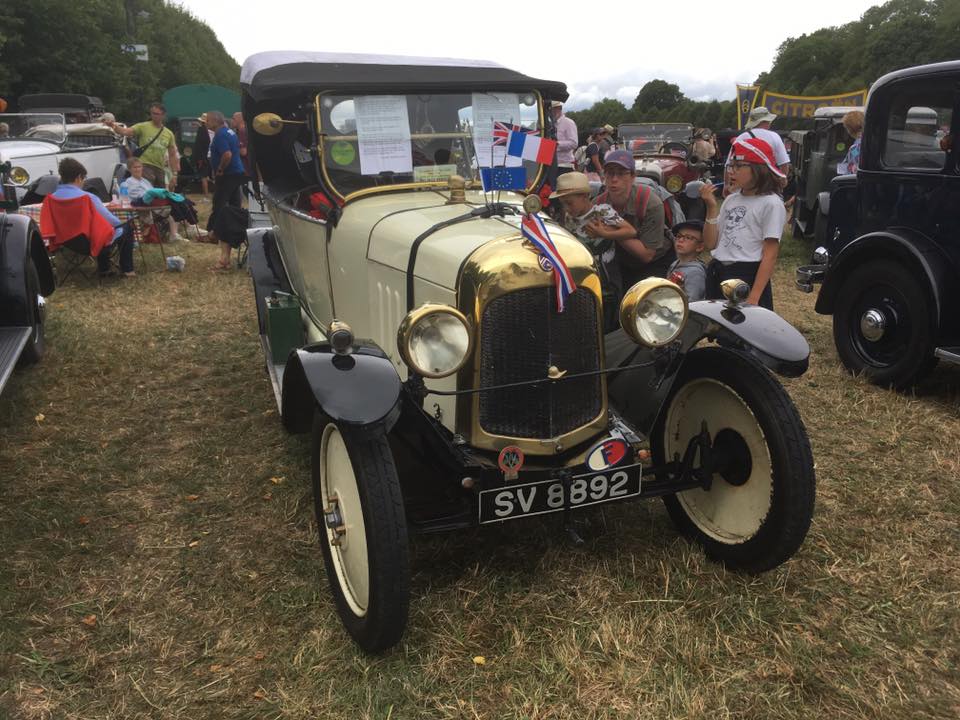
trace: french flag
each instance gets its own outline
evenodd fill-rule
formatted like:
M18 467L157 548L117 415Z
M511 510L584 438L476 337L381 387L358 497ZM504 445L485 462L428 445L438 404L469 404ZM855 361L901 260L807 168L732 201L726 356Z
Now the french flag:
M566 300L577 288L571 273L552 240L541 218L534 214L524 214L521 219L521 234L533 244L546 259L550 261L553 268L556 293L557 312L564 312Z
M507 156L517 157L527 160L547 165L552 164L557 148L557 141L526 133L511 131L507 143Z

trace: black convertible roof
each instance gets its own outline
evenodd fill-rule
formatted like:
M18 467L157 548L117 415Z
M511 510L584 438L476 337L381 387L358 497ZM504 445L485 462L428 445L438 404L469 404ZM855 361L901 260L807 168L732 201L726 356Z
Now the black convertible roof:
M565 100L568 94L564 83L533 78L491 62L445 58L283 51L254 54L244 62L240 78L242 89L255 101L283 98L293 95L322 90L344 91L353 93L422 91L509 91L538 90L548 99Z
M46 110L52 112L76 112L103 111L104 107L100 98L79 94L52 93L23 95L18 100L18 107L21 111L32 110Z

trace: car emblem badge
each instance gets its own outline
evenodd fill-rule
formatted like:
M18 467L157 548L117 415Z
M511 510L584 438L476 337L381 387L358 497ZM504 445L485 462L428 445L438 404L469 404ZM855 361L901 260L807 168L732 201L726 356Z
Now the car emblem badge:
M551 272L553 269L553 265L548 258L543 255L538 253L538 263L544 272Z
M587 454L586 464L589 469L595 471L601 471L620 464L627 456L629 451L629 446L624 440L617 438L607 438L592 448Z
M512 481L517 479L519 470L523 467L525 457L523 452L519 447L511 445L503 448L500 452L498 458L498 462L499 468L503 471L505 481Z

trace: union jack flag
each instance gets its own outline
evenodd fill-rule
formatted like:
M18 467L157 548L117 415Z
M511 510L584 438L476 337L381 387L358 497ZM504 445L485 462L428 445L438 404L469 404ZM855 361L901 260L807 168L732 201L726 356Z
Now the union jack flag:
M518 125L513 125L498 121L494 121L493 126L493 146L506 146L508 141L510 132L527 133L534 133L534 130L527 130Z
M572 275L559 253L548 232L541 218L534 214L524 214L521 221L521 231L524 237L532 243L551 264L553 269L556 290L557 312L564 312L566 298L577 289Z

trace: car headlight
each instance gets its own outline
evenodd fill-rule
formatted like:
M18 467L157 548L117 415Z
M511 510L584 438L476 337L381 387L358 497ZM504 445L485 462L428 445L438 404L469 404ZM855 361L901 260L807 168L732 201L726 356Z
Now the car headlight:
M684 186L683 178L679 175L673 175L667 178L665 186L670 193L678 193Z
M472 346L473 334L466 318L460 311L446 305L428 303L408 313L398 329L398 348L405 363L420 375L429 378L441 378L452 374L461 368L468 358Z
M30 180L30 175L26 169L18 166L11 168L9 178L12 183L17 186L25 186Z
M637 343L652 347L659 347L670 343L679 335L685 324L688 312L688 301L686 295L680 287L666 279L651 277L637 283L627 291L620 305L620 322L625 332Z

